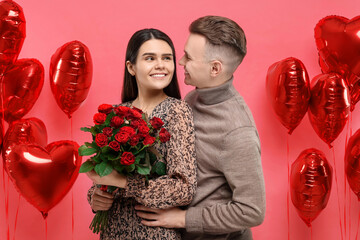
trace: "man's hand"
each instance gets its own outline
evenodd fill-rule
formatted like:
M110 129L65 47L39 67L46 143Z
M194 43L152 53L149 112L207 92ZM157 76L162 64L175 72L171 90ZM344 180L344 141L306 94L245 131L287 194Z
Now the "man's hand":
M144 225L152 227L156 227L156 226L168 228L185 228L185 218L186 210L182 210L176 207L175 208L163 209L155 209L146 207L141 205L134 206L137 211L137 215L143 219L141 222Z
M95 189L92 195L91 202L91 208L95 211L104 211L109 210L112 205L114 198L112 194L100 190L100 188L95 187Z

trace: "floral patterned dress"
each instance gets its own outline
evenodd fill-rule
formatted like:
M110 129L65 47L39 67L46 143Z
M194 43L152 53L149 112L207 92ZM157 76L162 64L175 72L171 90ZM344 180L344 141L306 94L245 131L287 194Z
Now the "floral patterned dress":
M181 239L179 231L175 229L170 229L158 227L148 227L141 224L142 219L137 216L134 207L139 204L154 208L159 208L163 209L171 207L188 205L192 200L195 193L196 185L196 174L195 135L191 108L183 101L168 96L165 100L155 107L149 118L149 119L155 116L160 118L164 123L163 127L167 129L171 135L170 141L155 147L163 157L162 161L166 162L167 170L167 175L161 176L155 179L150 179L146 186L144 177L140 175L127 178L128 182L125 189L120 189L116 195L112 206L109 211L109 220L107 229L100 234L100 239L105 240L124 239L139 240L144 239L162 240ZM88 200L90 203L94 186L88 190ZM121 105L130 106L130 102Z

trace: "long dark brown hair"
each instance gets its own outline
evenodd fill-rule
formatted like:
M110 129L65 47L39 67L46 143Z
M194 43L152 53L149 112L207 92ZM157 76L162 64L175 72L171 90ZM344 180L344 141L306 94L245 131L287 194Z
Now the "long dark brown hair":
M134 33L128 43L127 48L125 60L125 65L123 86L121 98L122 98L122 102L126 102L135 100L138 95L138 89L135 76L132 76L129 72L127 68L126 63L128 61L132 64L136 64L136 60L138 55L139 50L143 43L149 40L153 39L157 39L162 40L168 43L172 50L174 65L174 71L172 79L169 85L164 89L164 93L169 96L179 99L181 98L178 82L177 80L176 65L175 51L174 46L171 40L166 34L159 30L155 29L143 29Z

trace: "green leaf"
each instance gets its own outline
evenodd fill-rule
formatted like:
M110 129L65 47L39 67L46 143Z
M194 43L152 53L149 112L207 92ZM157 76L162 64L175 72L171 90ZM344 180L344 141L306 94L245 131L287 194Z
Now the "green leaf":
M153 167L152 172L156 172L155 173L161 176L162 175L166 175L166 164L162 162L158 161Z
M125 168L125 166L121 165L117 165L113 167L115 168L114 169L120 173L123 173L123 171Z
M128 173L129 171L129 173L134 171L135 169L135 164L132 164L125 167L125 168Z
M79 173L83 173L88 172L94 169L94 166L92 162L88 160L89 161L84 162L81 166L79 170Z
M91 159L97 163L100 163L101 161L100 154L96 154L98 155L93 156Z
M98 127L97 129L97 126L94 126L90 129L90 131L94 137L95 136L99 133Z
M145 166L137 165L136 168L137 172L142 175L149 175L150 173L150 168Z
M104 125L109 126L112 118L116 115L115 112L113 112L113 111L109 113L105 121Z
M110 151L112 149L108 146L104 146L101 150L102 153L106 153Z
M157 159L157 157L154 153L150 152L149 151L150 162L152 166L156 161Z
M88 147L85 145L83 145L79 147L78 151L80 156L88 156L93 154L97 152L97 150L93 148Z
M101 162L101 163L96 165L95 168L95 172L101 177L105 176L111 173L113 169L113 167L109 164L105 162Z
M91 132L91 128L85 127L80 128L81 131L87 132Z

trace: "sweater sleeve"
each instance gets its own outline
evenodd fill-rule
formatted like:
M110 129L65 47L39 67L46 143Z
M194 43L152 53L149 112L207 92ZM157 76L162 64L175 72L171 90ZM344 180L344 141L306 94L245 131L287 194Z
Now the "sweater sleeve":
M261 224L264 218L265 210L265 189L261 161L260 144L257 132L254 127L242 127L236 129L228 134L223 141L223 150L217 162L217 167L223 174L232 192L232 197L231 201L216 204L204 207L192 207L187 210L186 217L186 229L188 232L213 234L224 234L243 230Z
M170 141L166 143L167 152L166 156L167 175L161 176L155 179L149 180L147 187L145 184L145 179L142 175L137 175L127 178L128 182L125 191L125 197L134 197L136 201L146 206L156 208L166 208L176 206L181 206L188 205L192 200L195 193L196 184L195 141L195 137L192 112L188 105L184 101L179 104L168 108L170 118L167 125L167 129L171 135Z

